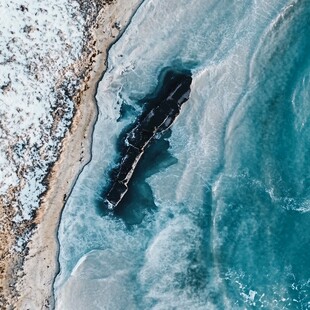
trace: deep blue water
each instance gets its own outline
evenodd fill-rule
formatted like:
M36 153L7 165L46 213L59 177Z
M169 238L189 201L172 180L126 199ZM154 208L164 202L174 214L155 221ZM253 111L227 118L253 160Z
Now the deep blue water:
M56 309L310 309L310 122L310 1L271 0L267 1L146 0L134 16L131 23L121 38L110 50L108 70L99 85L97 97L99 114L93 137L92 160L81 174L65 207L59 229L60 255L60 272L55 283ZM149 148L139 164L130 189L119 211L109 215L100 208L102 190L109 182L109 172L115 163L118 139L121 133L142 112L141 99L155 91L160 73L166 67L191 70L193 77L191 95L173 126Z

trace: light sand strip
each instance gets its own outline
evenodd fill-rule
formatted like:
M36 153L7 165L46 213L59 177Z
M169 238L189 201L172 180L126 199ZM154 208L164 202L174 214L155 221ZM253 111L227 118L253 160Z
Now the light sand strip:
M24 263L24 276L20 278L15 286L20 296L16 305L16 309L49 309L54 307L54 300L52 294L52 287L54 278L58 270L57 256L58 252L57 231L62 210L65 202L80 172L90 159L91 140L93 128L97 115L97 109L95 99L96 88L106 67L107 50L120 34L124 26L128 24L131 17L142 1L138 0L117 0L104 8L99 14L96 21L91 30L92 39L89 43L90 47L94 51L86 64L90 69L82 90L76 97L76 111L71 128L62 142L62 149L59 159L53 167L48 180L49 188L43 199L42 204L36 218L37 228L29 244L29 253ZM122 27L115 27L116 23Z

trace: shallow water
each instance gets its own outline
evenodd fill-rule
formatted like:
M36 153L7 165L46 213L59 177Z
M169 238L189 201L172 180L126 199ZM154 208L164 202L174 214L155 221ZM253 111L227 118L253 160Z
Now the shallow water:
M194 4L184 0L144 1L122 38L110 49L108 70L98 87L99 118L95 128L91 162L85 168L78 180L64 210L59 230L60 254L60 272L55 283L56 309L310 309L310 188L309 170L310 58L310 1L213 1L197 0ZM166 67L191 70L193 75L191 95L171 129L148 149L134 177L134 185L117 214L107 214L100 209L101 193L109 181L108 172L116 164L118 135L142 112L140 100L155 91L159 74Z

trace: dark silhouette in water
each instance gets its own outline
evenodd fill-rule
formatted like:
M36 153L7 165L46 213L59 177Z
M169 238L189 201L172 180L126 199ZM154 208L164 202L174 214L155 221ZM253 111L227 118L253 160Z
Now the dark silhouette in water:
M128 184L139 161L145 150L155 135L168 129L179 114L182 104L188 100L190 93L190 88L192 80L191 76L189 72L185 72L168 71L163 79L161 87L153 100L147 105L145 110L142 114L124 136L121 142L120 147L121 158L119 163L111 175L111 181L109 189L106 192L105 203L109 210L114 210L127 192L128 188Z

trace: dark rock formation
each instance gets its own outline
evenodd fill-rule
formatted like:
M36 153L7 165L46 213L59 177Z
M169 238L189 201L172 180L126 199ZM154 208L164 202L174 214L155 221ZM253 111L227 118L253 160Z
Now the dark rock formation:
M128 184L137 165L146 148L149 144L154 136L159 133L164 131L170 127L180 112L182 104L188 100L190 93L190 88L192 80L190 73L185 73L172 71L168 71L163 79L161 87L156 96L151 103L147 104L144 112L127 132L121 142L120 148L121 156L120 162L112 174L110 186L106 193L105 203L109 210L115 209L126 193L128 189Z

